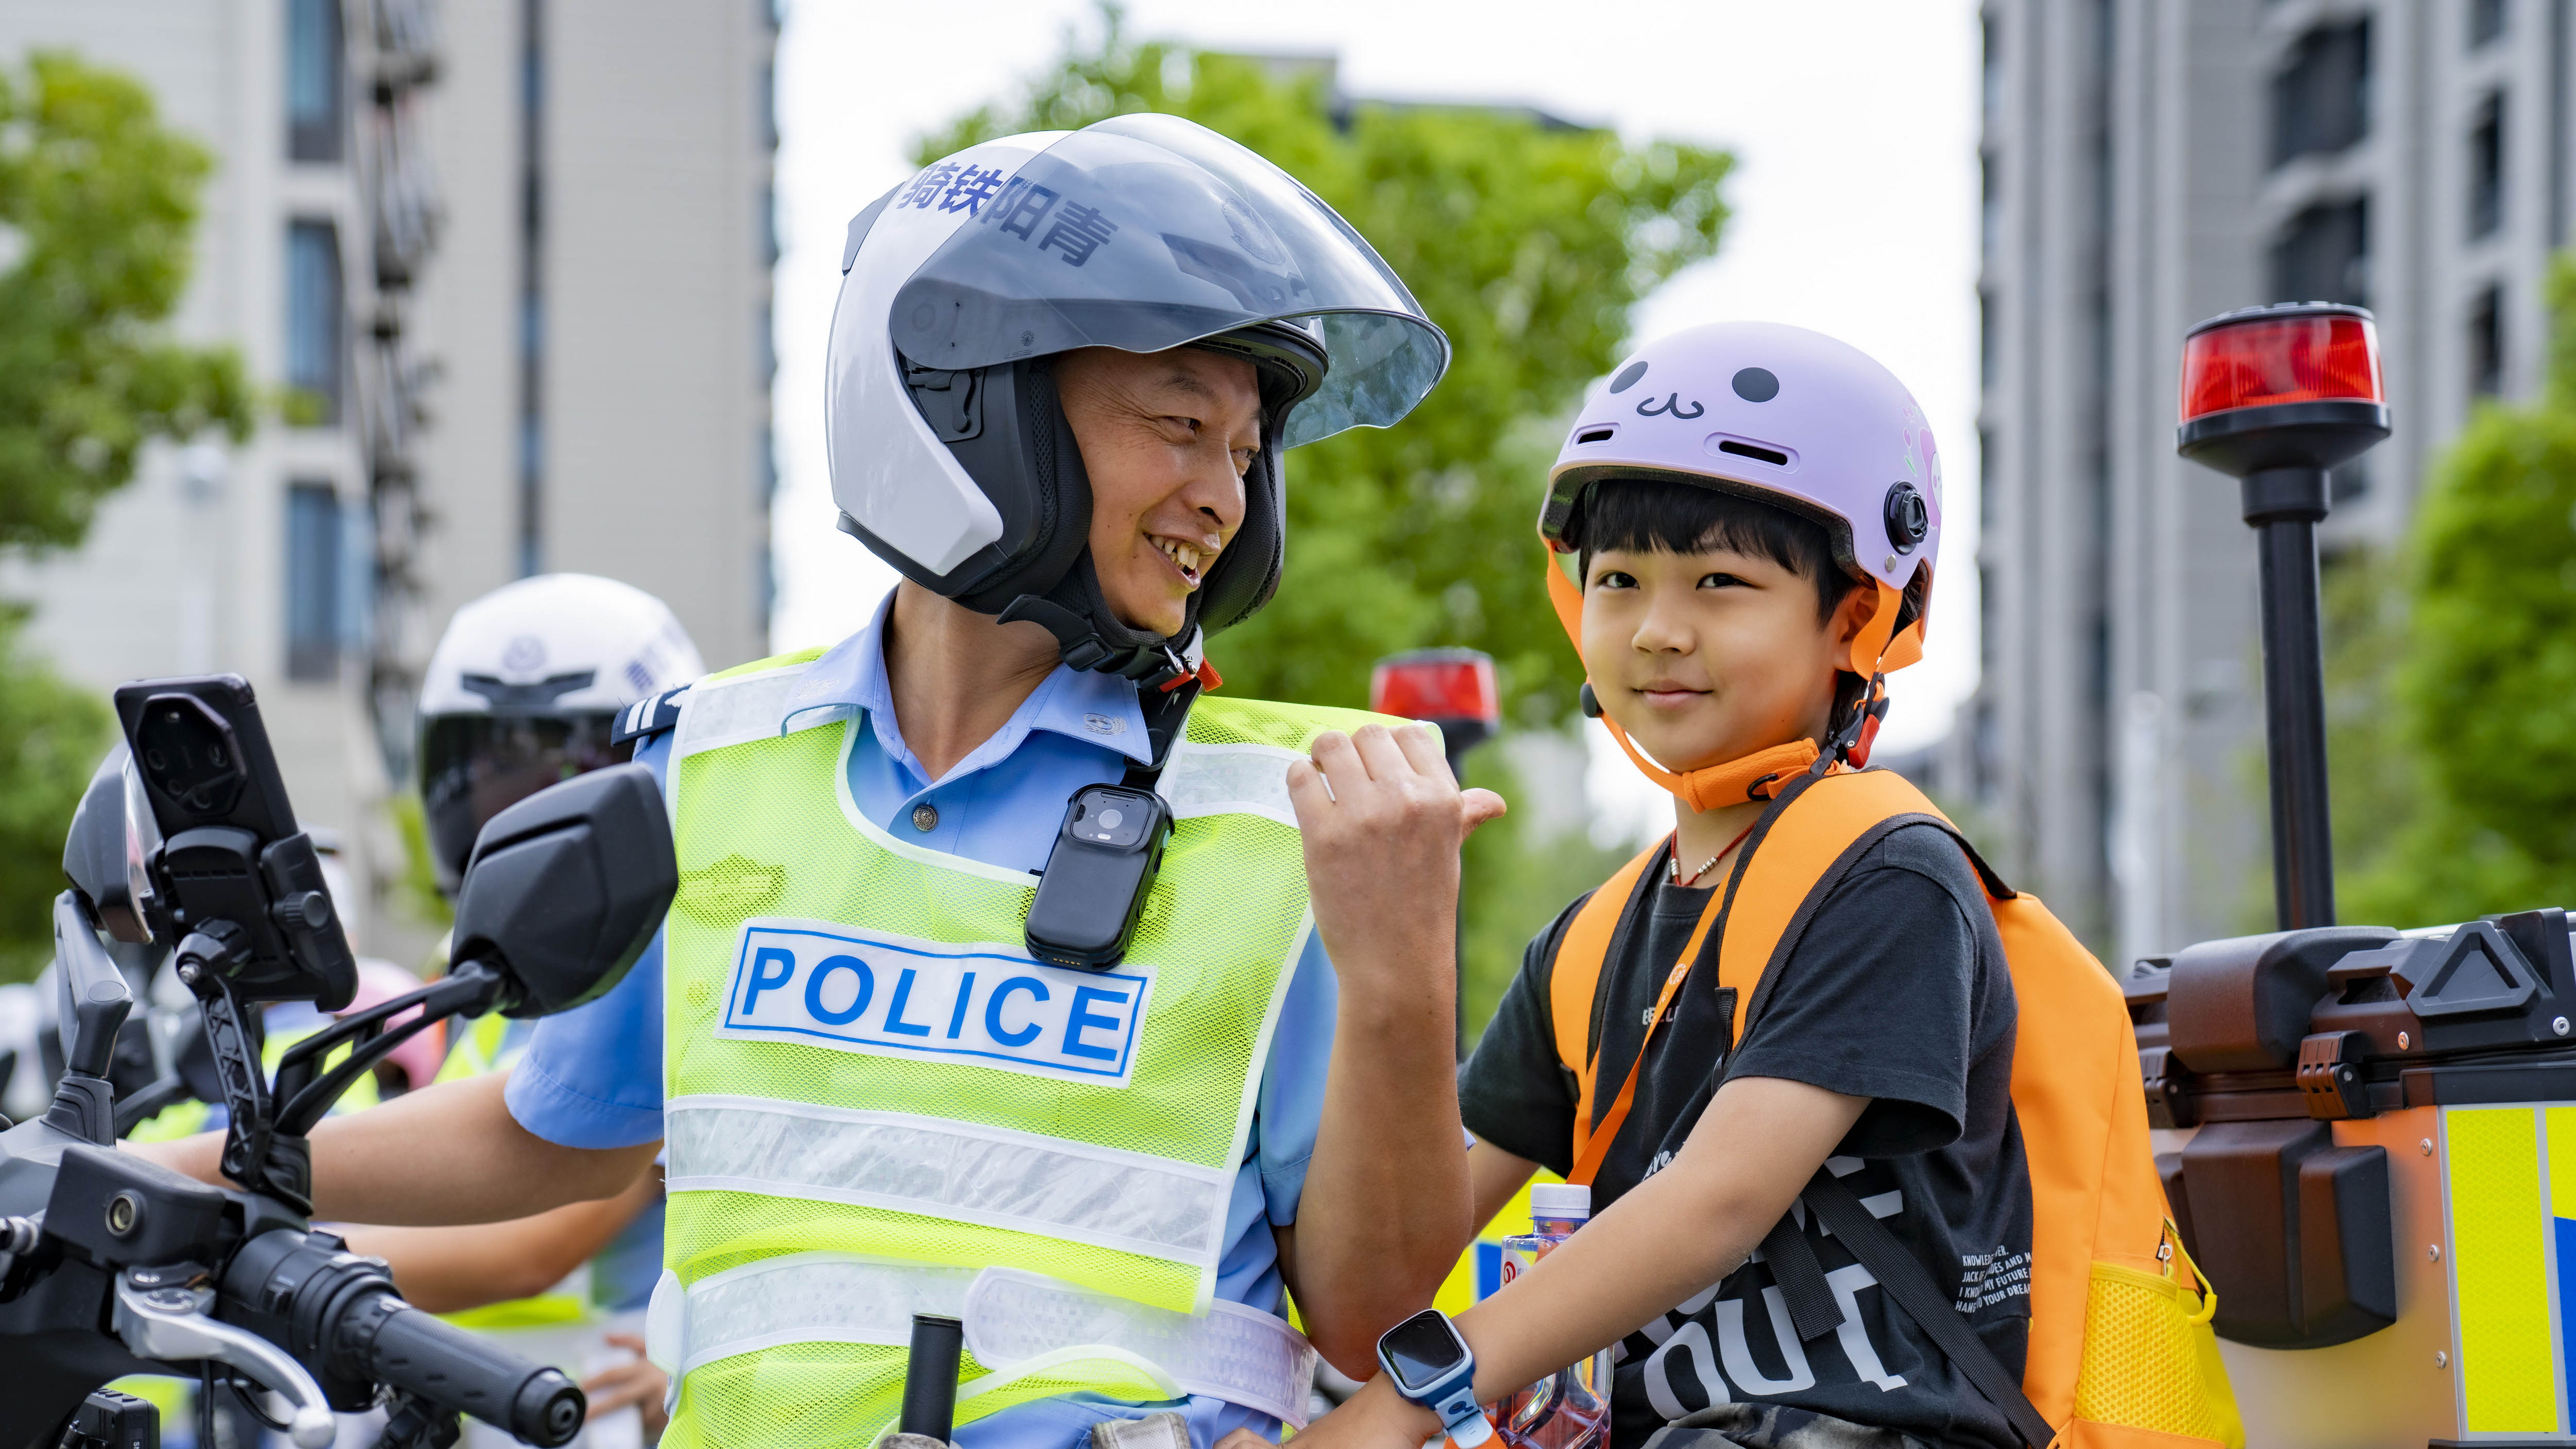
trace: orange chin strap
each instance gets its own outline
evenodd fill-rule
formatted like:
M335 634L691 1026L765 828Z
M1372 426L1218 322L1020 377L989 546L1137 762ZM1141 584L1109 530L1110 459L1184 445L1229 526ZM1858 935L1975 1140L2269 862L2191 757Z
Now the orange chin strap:
M1785 781L1814 767L1823 752L1813 739L1800 739L1719 764L1677 774L1658 765L1639 751L1617 722L1604 714L1599 720L1644 776L1699 811L1770 798ZM1884 691L1883 674L1921 658L1921 630L1919 621L1892 642L1888 636L1902 604L1901 593L1880 581L1877 609L1850 646L1846 667L1872 682L1872 705ZM1550 600L1561 624L1581 655L1582 592L1558 564L1551 547L1545 564ZM1850 763L1862 766L1877 732L1875 715L1866 720Z

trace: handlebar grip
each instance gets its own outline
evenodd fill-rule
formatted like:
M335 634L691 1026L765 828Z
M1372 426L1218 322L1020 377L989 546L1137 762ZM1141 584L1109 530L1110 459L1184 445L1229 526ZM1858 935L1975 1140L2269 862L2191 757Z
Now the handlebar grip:
M475 1416L543 1449L554 1449L571 1441L583 1426L588 1405L581 1391L557 1369L538 1366L385 1294L374 1294L367 1306L372 1331L360 1330L368 1343L366 1361L373 1378Z

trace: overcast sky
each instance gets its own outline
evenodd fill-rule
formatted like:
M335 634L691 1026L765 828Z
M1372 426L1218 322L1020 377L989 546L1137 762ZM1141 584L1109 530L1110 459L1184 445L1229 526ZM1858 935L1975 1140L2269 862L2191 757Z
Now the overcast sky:
M1132 0L1130 32L1231 50L1338 54L1343 88L1358 96L1524 102L1637 139L1659 135L1730 148L1739 160L1724 192L1732 211L1717 258L1677 277L1637 309L1636 340L1713 320L1754 318L1796 323L1838 335L1887 362L1925 405L1945 456L1944 550L1928 659L1895 679L1886 746L1902 749L1938 736L1975 682L1977 34L1972 0L1849 0L1825 6L1717 0L1577 9L1522 0L1311 0L1257 7ZM781 583L772 640L782 650L838 640L860 624L893 575L833 525L821 435L821 362L846 220L908 172L911 140L980 103L1013 95L1062 48L1067 29L1097 26L1088 0L986 0L968 10L839 0L793 0L778 53L780 261L776 276L776 416L782 485L774 520Z

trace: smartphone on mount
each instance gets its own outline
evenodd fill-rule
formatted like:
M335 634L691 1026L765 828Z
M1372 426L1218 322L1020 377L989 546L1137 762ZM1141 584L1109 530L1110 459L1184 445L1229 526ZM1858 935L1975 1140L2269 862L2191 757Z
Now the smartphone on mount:
M311 841L297 827L253 691L244 678L230 674L137 682L115 691L115 708L132 753L134 775L161 839L159 864L129 919L147 938L166 932L180 936L206 921L231 921L244 932L243 949L223 973L235 999L243 1003L309 999L326 1012L346 1006L356 993L356 966Z

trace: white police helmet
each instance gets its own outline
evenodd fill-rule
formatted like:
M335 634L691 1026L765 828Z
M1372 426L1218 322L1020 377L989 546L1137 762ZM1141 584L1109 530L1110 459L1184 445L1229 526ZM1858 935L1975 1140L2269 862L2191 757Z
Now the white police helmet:
M630 704L696 678L705 671L698 650L666 605L650 593L610 579L569 573L534 576L505 586L460 607L432 654L419 702L419 766L427 830L441 884L453 890L481 826L502 809L553 783L611 762L611 735L618 713Z
M1067 663L1158 685L1185 671L1199 638L1251 615L1275 589L1284 546L1279 452L1357 425L1388 426L1407 414L1447 368L1449 345L1393 271L1331 208L1263 157L1184 119L1140 113L1074 131L1021 134L980 144L936 162L871 205L850 224L827 360L826 442L841 525L911 580L979 612L1039 622L1056 635ZM1168 639L1128 627L1108 610L1086 551L1091 487L1057 400L1049 359L1091 345L1147 354L1185 345L1242 356L1256 365L1263 396L1264 443L1247 484L1247 518L1190 603L1190 622Z

